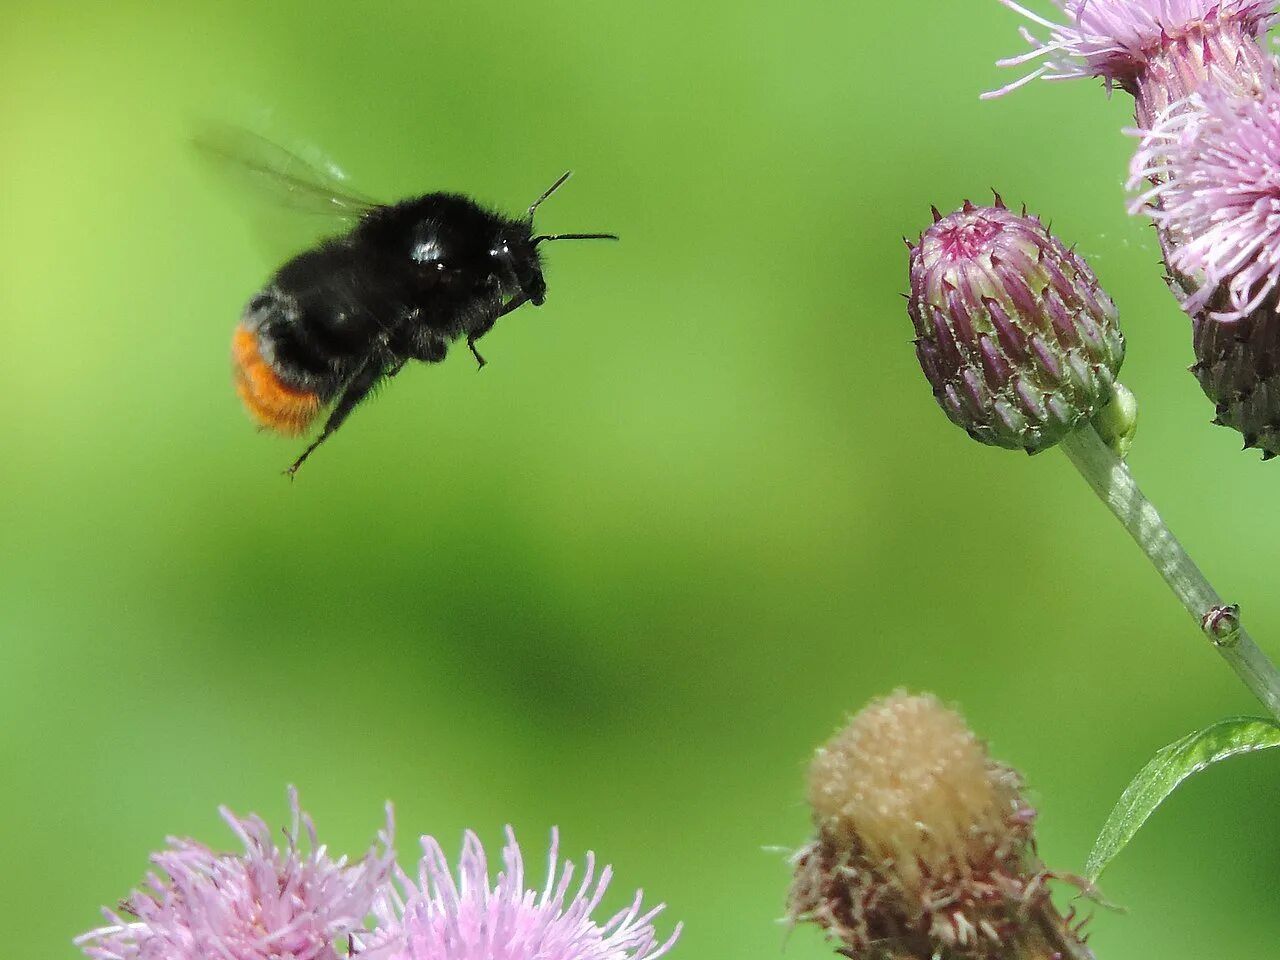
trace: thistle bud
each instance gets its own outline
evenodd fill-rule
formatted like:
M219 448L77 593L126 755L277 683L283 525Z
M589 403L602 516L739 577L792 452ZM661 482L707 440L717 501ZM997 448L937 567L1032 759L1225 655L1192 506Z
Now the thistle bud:
M966 202L961 210L944 217L934 210L934 222L910 248L910 288L908 311L915 328L917 357L936 399L951 420L980 442L1035 453L1050 447L1109 403L1125 350L1115 307L1084 260L1050 233L1037 217L1010 212L997 195L994 207L976 207Z
M809 795L817 837L793 858L795 873L788 906L791 921L818 923L851 960L905 960L909 958L980 958L984 960L1041 960L1091 957L1078 935L1054 910L1046 886L1050 876L1036 857L1032 827L1036 812L1024 801L1019 774L994 761L960 716L931 697L896 693L866 706L816 754L810 768Z

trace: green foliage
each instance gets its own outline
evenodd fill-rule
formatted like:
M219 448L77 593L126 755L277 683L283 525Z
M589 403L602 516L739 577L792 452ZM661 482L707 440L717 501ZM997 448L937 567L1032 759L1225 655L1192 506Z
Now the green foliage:
M803 760L847 712L902 685L958 703L998 757L1022 769L1039 800L1039 849L1054 866L1078 866L1111 802L1096 785L1125 782L1139 764L1133 747L1204 718L1249 711L1247 694L1207 649L1165 587L1062 457L980 448L939 412L911 350L903 240L966 197L1027 202L1079 246L1115 300L1131 342L1124 372L1144 410L1134 472L1209 573L1242 604L1262 646L1280 650L1280 592L1274 589L1277 469L1244 454L1188 372L1190 331L1162 279L1153 231L1124 211L1132 104L1092 83L1037 84L993 104L977 94L1013 78L991 61L1022 50L1018 17L995 0L768 4L709 0L491 0L483 3L305 0L98 4L8 0L0 36L0 395L0 853L0 895L20 912L6 945L11 955L73 960L71 940L144 876L147 855L169 832L234 847L214 808L223 802L278 823L292 781L336 853L358 854L394 799L403 858L429 830L453 853L464 826L495 842L507 821L531 844L558 823L567 856L592 848L617 867L616 905L640 884L687 927L673 960L778 956L787 865L760 848L804 841ZM256 249L253 215L201 170L189 144L192 123L207 117L316 145L377 197L448 187L518 211L565 168L576 176L540 213L547 228L616 230L622 243L552 248L547 306L503 318L479 374L465 350L435 368L408 368L289 484L280 475L299 445L257 433L240 409L229 375L230 334L244 303L274 265ZM1191 791L1160 815L1179 842L1144 845L1141 876L1107 875L1129 916L1098 915L1091 928L1105 960L1245 957L1280 939L1280 869L1254 836L1202 836L1210 799ZM1227 764L1212 777L1213 797L1277 842L1274 779L1262 764ZM796 930L785 960L833 960L819 936Z
M1280 724L1270 719L1243 717L1222 720L1165 746L1146 764L1122 794L1103 827L1088 858L1085 871L1087 878L1094 882L1106 867L1133 838L1147 820L1182 782L1213 764L1239 754L1280 746Z

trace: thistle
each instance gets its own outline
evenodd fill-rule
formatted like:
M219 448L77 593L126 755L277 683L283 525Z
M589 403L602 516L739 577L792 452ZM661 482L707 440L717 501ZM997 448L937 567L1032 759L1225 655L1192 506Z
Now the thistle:
M1216 408L1215 422L1240 431L1246 448L1261 447L1266 459L1280 453L1280 216L1280 91L1269 83L1255 94L1236 94L1208 87L1192 98L1189 109L1167 114L1145 135L1132 163L1129 187L1135 194L1133 212L1146 211L1158 227L1174 294L1192 320L1196 361L1191 370Z
M500 872L492 880L483 846L475 833L466 834L455 880L446 857L436 839L424 837L417 881L399 871L397 887L388 888L375 907L376 930L356 943L360 954L373 949L390 960L658 960L673 946L681 931L679 923L664 941L656 936L653 922L664 906L642 909L642 894L637 892L630 906L599 922L591 916L603 898L613 873L609 866L597 873L594 855L587 853L585 867L574 888L574 864L558 859L558 835L553 831L544 888L537 890L527 888L522 853L509 827Z
M332 860L317 842L313 823L299 808L296 791L289 790L292 818L283 849L272 843L273 831L258 817L239 818L223 807L222 816L244 846L244 853L220 853L192 840L170 838L170 848L151 857L158 872L148 876L146 884L113 910L103 910L110 924L82 935L75 942L91 960L338 960L346 951L344 939L361 928L392 868L390 807L385 831L380 835L382 850L373 847L361 862L349 866L344 859Z
M998 61L1002 67L1040 63L1020 79L985 96L997 97L1036 79L1101 78L1109 90L1115 85L1134 96L1137 122L1146 129L1170 107L1210 82L1225 89L1257 89L1268 58L1258 40L1277 20L1273 2L1266 0L1053 0L1064 16L1062 24L1043 18L1013 0L999 1L1048 33L1043 39L1024 28L1021 34L1033 47L1028 53Z
M817 836L795 856L788 914L793 922L814 922L841 944L840 952L855 960L958 959L1042 960L1091 957L1077 930L1055 912L1046 884L1052 877L1035 854L1033 827L1036 814L1023 797L1021 778L1014 770L993 760L960 716L931 697L897 693L869 704L817 751L809 770L809 798Z
M1037 217L1009 211L997 195L993 207L978 207L966 202L961 210L944 217L934 209L934 222L910 248L908 311L915 328L917 358L940 406L952 421L983 443L1035 453L1053 445L1099 412L1110 401L1125 349L1114 305L1084 260L1050 233Z
M1271 0L1055 0L1065 22L1050 22L1012 0L999 0L1048 33L1040 38L1023 29L1032 51L1000 62L1007 67L1040 62L1028 75L988 96L997 96L1037 78L1096 77L1133 95L1141 143L1131 166L1132 211L1149 213L1156 225L1172 289L1192 320L1196 362L1190 369L1215 405L1215 421L1243 434L1245 448L1261 447L1266 458L1280 453L1280 332L1277 328L1275 287L1280 273L1280 121L1274 64L1262 46L1262 37L1279 17Z
M1133 438L1135 404L1132 395L1114 382L1124 352L1114 307L1083 260L1055 239L1036 218L1009 212L998 199L994 208L965 208L933 223L910 249L909 313L917 331L916 353L936 399L953 421L982 442L1036 452L1056 443L1146 555L1219 654L1269 709L1280 718L1280 674L1242 626L1224 643L1208 627L1213 611L1226 605L1141 491L1122 459ZM1259 387L1252 396L1259 410L1269 410L1269 389ZM1242 376L1250 370L1224 362L1214 375ZM1265 327L1273 345L1280 345L1275 322ZM1254 350L1251 357L1280 356L1274 348L1269 354Z
M283 850L271 842L272 831L258 817L239 818L223 808L223 816L246 848L243 854L217 853L192 840L170 840L171 848L151 857L159 872L148 877L145 887L105 913L111 923L75 939L90 960L344 960L357 955L368 960L659 960L674 945L682 929L679 923L665 940L658 939L653 922L665 906L644 907L638 891L630 905L600 922L593 917L613 876L610 866L597 872L594 855L588 852L582 875L574 887L574 864L558 859L558 836L553 832L544 888L527 889L522 854L509 827L500 870L491 881L483 846L473 833L466 834L456 880L437 841L423 836L417 882L393 864L391 814L376 846L358 865L331 859L316 841L314 825L299 809L295 790L290 792L293 819Z

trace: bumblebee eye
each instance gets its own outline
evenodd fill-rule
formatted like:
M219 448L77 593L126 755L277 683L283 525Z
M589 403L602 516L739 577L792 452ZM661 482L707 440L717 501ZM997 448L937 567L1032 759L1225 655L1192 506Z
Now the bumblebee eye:
M503 241L489 251L490 256L495 259L509 259L511 255L508 242Z

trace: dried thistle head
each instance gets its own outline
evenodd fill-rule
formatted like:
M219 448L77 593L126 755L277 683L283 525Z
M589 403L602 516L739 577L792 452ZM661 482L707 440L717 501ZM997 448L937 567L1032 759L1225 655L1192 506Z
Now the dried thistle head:
M793 922L815 922L841 944L840 952L856 960L898 958L1043 958L1079 955L1080 944L1053 911L1046 885L1049 876L1036 856L1032 827L1036 812L1024 800L1019 775L993 759L960 716L933 697L898 692L865 707L817 753L810 767L809 794L817 837L796 855L788 913Z

